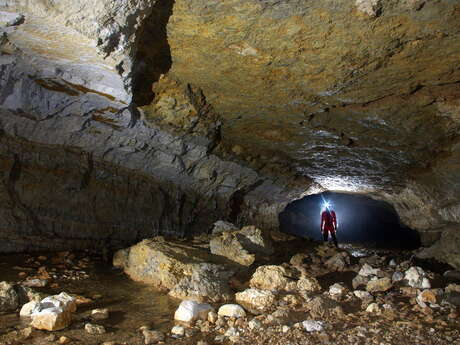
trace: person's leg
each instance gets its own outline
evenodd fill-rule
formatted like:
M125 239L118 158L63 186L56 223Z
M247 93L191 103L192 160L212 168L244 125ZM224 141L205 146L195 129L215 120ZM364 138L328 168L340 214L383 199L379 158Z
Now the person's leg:
M338 244L335 231L332 231L331 234L331 236L335 246L336 247L338 248Z
M324 242L327 242L328 240L328 231L324 231L323 234L323 238Z

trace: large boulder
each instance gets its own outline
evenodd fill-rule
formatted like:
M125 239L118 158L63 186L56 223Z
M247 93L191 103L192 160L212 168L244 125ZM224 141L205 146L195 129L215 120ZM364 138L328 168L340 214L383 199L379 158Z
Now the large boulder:
M181 299L189 299L197 301L221 302L230 300L233 295L228 285L228 280L235 273L230 262L221 257L210 254L206 250L170 241L166 242L162 237L147 239L131 247L117 252L114 256L113 265L120 267L134 280L139 281L155 286L156 288L169 290L170 296Z
M31 324L34 328L49 331L54 331L63 329L69 326L72 320L72 313L76 311L76 302L75 298L63 292L61 294L47 297L38 303L31 314L32 321Z
M219 235L210 240L210 246L211 253L223 256L242 265L247 266L251 265L255 260L257 255L269 255L273 253L274 249L270 237L261 230L253 226L246 226L240 230L223 232Z
M17 293L14 288L14 286L9 283L2 281L4 282L0 282L0 312L14 311L15 310L19 307L19 298Z
M254 314L260 314L268 310L274 303L276 298L275 294L270 291L265 290L261 290L253 288L249 288L242 292L237 293L235 296L236 302Z
M291 291L296 289L296 282L292 279L290 279L287 273L285 268L281 266L271 265L265 265L257 268L250 281L250 286L259 289L266 290L270 290L274 291L281 290Z

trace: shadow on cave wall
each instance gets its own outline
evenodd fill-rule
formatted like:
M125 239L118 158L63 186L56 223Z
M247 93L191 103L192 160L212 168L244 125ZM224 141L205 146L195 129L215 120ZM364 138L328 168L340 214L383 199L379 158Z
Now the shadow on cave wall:
M420 236L417 232L402 225L395 209L388 203L360 195L344 194L327 192L320 194L312 195L290 203L279 216L280 226L281 231L303 237L307 237L317 240L321 240L320 225L320 215L324 199L330 201L338 219L338 227L337 236L340 243L351 243L362 244L368 247L384 248L413 249L420 247Z
M152 84L159 80L160 76L167 73L170 69L172 64L171 50L168 42L167 31L167 25L172 14L175 0L162 0L156 2L149 17L145 21L140 33L138 43L138 47L135 60L133 87L134 97L134 101L137 106L141 106L149 104L153 101L154 95L152 88Z

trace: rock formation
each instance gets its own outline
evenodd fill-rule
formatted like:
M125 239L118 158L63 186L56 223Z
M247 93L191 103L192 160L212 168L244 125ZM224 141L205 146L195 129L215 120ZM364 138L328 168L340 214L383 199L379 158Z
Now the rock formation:
M374 0L305 2L298 0L189 0L55 1L0 0L0 228L0 252L48 249L122 247L156 235L180 236L209 231L218 219L270 229L278 227L278 215L293 199L326 190L360 193L392 203L404 224L421 232L425 246L440 241L431 254L458 267L458 254L443 251L443 231L457 228L460 221L460 152L459 139L460 117L460 38L460 4L450 1L410 1Z

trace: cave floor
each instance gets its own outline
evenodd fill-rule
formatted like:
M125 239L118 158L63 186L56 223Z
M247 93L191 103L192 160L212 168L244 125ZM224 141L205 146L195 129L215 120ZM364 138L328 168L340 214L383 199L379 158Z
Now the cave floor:
M80 303L71 326L61 331L49 332L37 330L27 331L28 321L19 319L18 312L0 314L0 345L28 344L33 345L58 343L61 336L69 337L71 344L115 344L136 345L145 343L139 328L143 326L164 332L167 336L164 343L173 345L218 344L266 344L289 345L312 344L450 344L460 344L460 321L458 308L419 308L414 297L396 291L377 294L376 301L391 304L392 308L376 314L363 311L361 306L354 301L340 301L343 313L320 318L328 324L324 331L308 333L301 329L292 326L285 334L281 329L281 325L264 325L262 329L250 330L247 323L240 324L242 330L238 340L221 336L227 327L217 329L213 327L206 333L197 325L188 329L187 336L181 339L171 338L169 331L174 324L173 315L180 301L170 298L166 293L132 281L120 271L113 268L99 257L83 253L62 252L0 256L0 280L20 283L30 278L47 279L47 287L34 287L33 290L49 294L57 294L63 291L79 296ZM392 258L400 262L411 258L411 252L369 249L346 244L343 248L353 255L351 265L358 266L364 262L387 261ZM280 242L274 255L255 264L278 264L288 262L292 254L310 252L318 249L318 244L303 239L290 242ZM309 272L316 276L324 292L334 283L341 282L351 290L352 280L357 270L331 271L325 270ZM285 324L291 325L312 318L302 304L292 307L290 318ZM425 264L424 269L432 268L433 288L442 288L447 284L439 277L444 267L418 262L419 267ZM85 332L84 325L89 322L103 325L107 331L104 335L92 335ZM109 308L110 316L105 320L92 320L90 314L94 308ZM247 287L248 274L241 274L233 281L235 290L242 290ZM253 319L248 315L247 321Z

